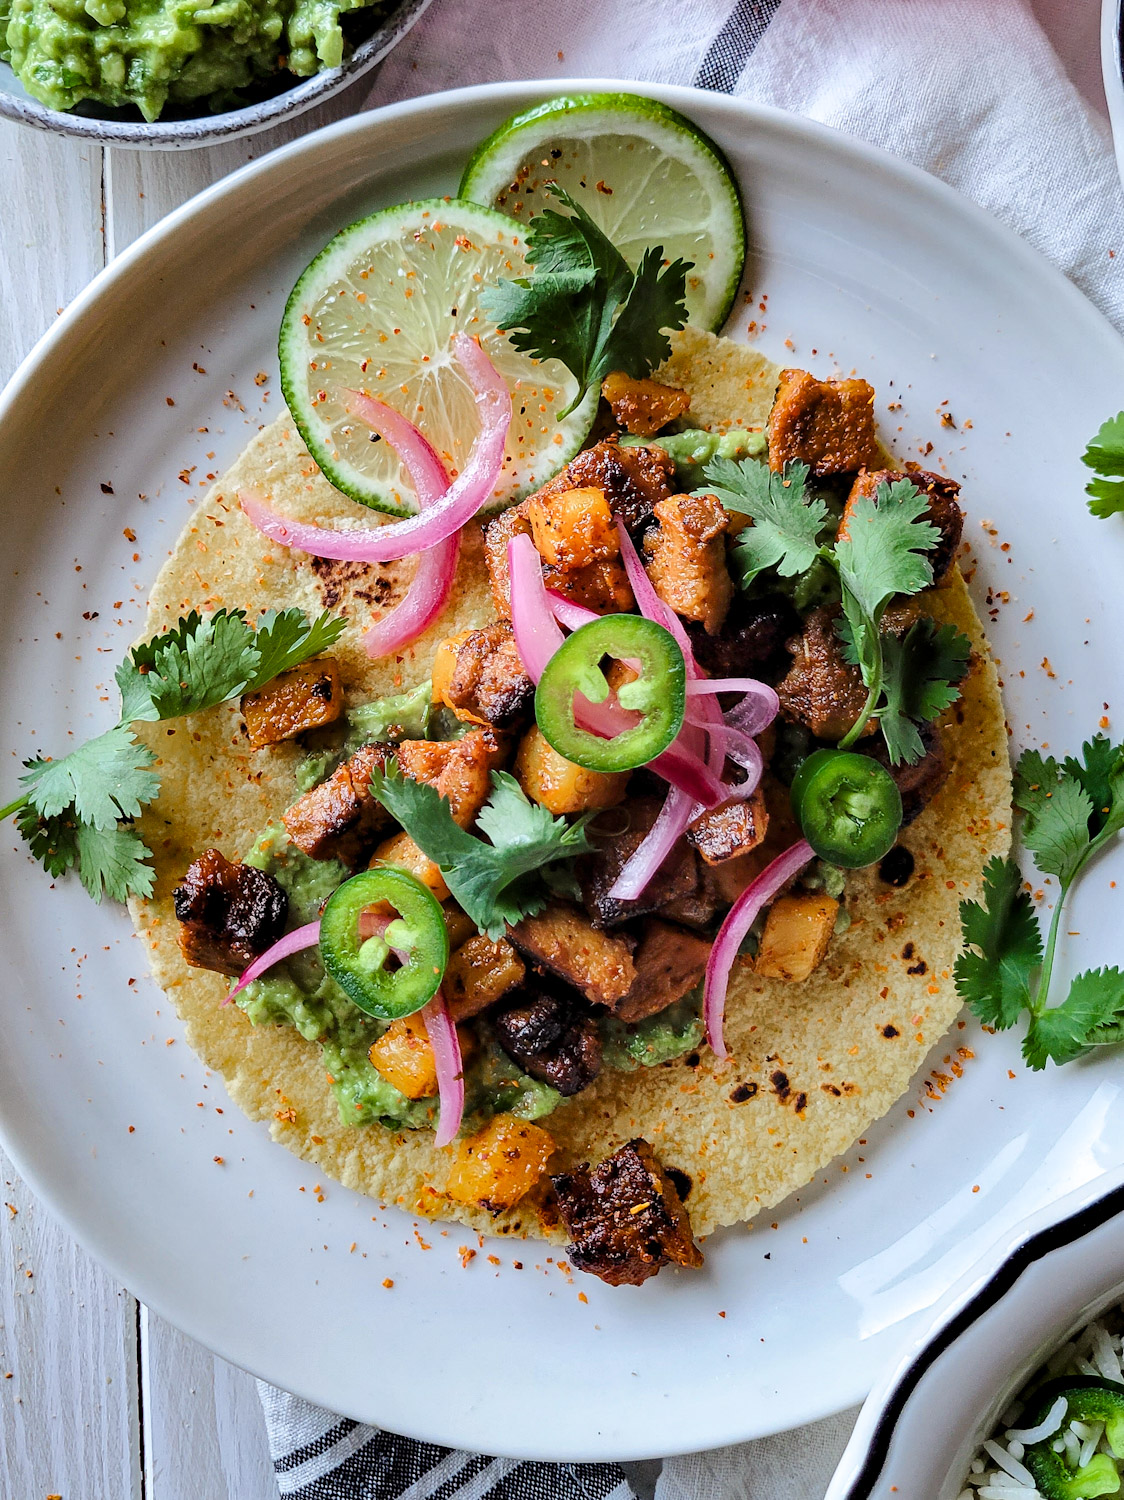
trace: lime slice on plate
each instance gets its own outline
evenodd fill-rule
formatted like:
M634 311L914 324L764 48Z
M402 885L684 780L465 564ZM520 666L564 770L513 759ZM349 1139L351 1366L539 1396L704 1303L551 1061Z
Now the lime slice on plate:
M453 357L450 342L458 331L478 338L511 390L514 409L502 471L491 506L507 505L544 483L580 449L596 414L599 393L593 389L565 420L557 419L578 391L575 377L557 360L539 361L517 352L480 309L481 293L499 280L527 275L523 234L510 218L474 203L432 198L387 209L344 228L307 267L289 297L281 325L279 352L284 397L308 450L330 482L357 502L401 516L417 510L412 488L393 451L346 411L346 391L358 389L395 407L424 433L453 476L463 468L479 429L472 391Z
M745 256L745 229L740 195L732 172L716 145L688 119L662 103L629 94L591 94L557 98L511 117L475 150L461 179L460 197L491 206L525 222L554 202L547 185L556 181L579 202L634 267L649 246L662 245L666 259L682 258L694 264L686 287L690 321L716 331L724 324L737 292Z

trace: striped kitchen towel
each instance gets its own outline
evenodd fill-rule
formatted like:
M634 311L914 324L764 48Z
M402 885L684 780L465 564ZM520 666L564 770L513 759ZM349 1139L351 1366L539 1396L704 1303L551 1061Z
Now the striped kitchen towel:
M383 65L369 103L373 106L470 83L548 77L595 77L686 84L732 93L809 116L882 146L947 180L1009 224L1065 270L1120 327L1124 328L1124 257L1112 258L1124 211L1106 124L1074 85L1037 19L1055 7L1058 37L1069 48L1081 36L1095 50L1097 0L437 0ZM855 1420L850 1411L792 1433L719 1451L668 1459L661 1465L569 1464L521 1461L450 1450L357 1424L264 1385L260 1386L280 1494L288 1500L634 1500L799 1500L821 1497ZM1070 54L1069 69L1088 78L1088 64ZM665 1420L671 1449L675 1423Z

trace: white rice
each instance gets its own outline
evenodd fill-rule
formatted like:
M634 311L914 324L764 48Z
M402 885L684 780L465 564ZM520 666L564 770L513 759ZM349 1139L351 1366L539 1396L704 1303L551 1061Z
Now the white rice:
M958 1500L1043 1500L1024 1461L1027 1447L1049 1439L1052 1450L1063 1455L1070 1467L1084 1467L1099 1451L1118 1459L1107 1440L1102 1423L1086 1423L1075 1420L1061 1427L1067 1410L1064 1397L1059 1397L1041 1422L1033 1427L1017 1427L1018 1421L1032 1411L1034 1390L1046 1380L1067 1375L1083 1375L1124 1384L1124 1307L1104 1315L1104 1321L1093 1322L1054 1353L1025 1389L1005 1410L996 1432L982 1443L973 1458Z

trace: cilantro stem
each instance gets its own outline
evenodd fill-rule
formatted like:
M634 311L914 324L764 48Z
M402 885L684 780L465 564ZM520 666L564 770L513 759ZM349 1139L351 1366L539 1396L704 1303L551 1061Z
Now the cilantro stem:
M1043 960L1040 970L1036 992L1030 1000L1029 1008L1034 1019L1040 1017L1048 1007L1047 1002L1058 937L1060 932L1060 923L1063 905L1070 886L1059 886L1059 893L1051 918Z
M13 816L28 805L29 796L25 794L24 796L13 801L0 810L0 822L6 821L9 817Z
M872 716L882 689L882 681L883 675L880 655L878 665L861 713L845 736L838 743L838 749L849 749L858 739Z

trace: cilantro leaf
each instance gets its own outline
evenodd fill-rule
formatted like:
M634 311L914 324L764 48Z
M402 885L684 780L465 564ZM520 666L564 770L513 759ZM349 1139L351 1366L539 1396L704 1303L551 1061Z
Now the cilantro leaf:
M937 719L960 695L959 685L966 674L972 643L951 624L939 627L930 616L918 620L902 638L885 632L881 637L884 666L884 704L877 712L892 764L913 763L924 755L924 746L916 725Z
M24 804L16 814L18 831L28 845L34 858L41 863L52 878L57 878L77 863L78 853L75 823L58 815L44 819L30 804Z
M41 819L52 819L66 813L78 821L100 830L112 828L121 817L133 817L155 796L159 786L159 775L147 769L155 759L154 754L134 738L128 727L120 725L82 745L57 762L38 759L25 762L29 772L20 781L28 788L27 801Z
M76 831L76 841L79 875L88 893L99 903L104 892L111 900L124 901L129 894L151 895L155 880L155 870L144 862L151 854L138 832L128 826L118 825L105 829L99 829L86 824L79 824Z
M718 457L703 469L708 485L695 494L714 494L726 508L749 516L754 524L744 529L738 540L737 556L742 568L742 585L747 587L765 568L775 567L781 576L790 577L807 571L817 559L821 533L827 518L827 505L821 498L809 499L805 493L809 469L804 463L786 463L783 474L771 472L766 464L750 457L739 461Z
M1124 745L1114 747L1106 735L1099 734L1082 746L1082 760L1068 756L1062 764L1063 771L1076 779L1089 794L1093 809L1090 821L1090 835L1095 838L1107 829L1116 830L1124 826Z
M1024 814L1023 840L1043 873L1055 875L1064 886L1068 885L1083 863L1091 845L1090 820L1093 815L1092 799L1079 780L1063 770L1052 757L1044 759L1037 751L1028 751L1021 756L1015 771L1013 801Z
M582 819L571 825L528 800L510 773L493 771L491 795L478 817L478 825L491 841L487 843L459 827L452 817L449 802L430 785L401 777L394 762L388 762L385 772L374 770L371 790L427 856L439 866L452 894L481 931L497 941L507 926L541 910L547 901L538 873L544 866L576 856L589 848Z
M939 541L940 531L925 519L930 503L908 479L879 484L875 497L861 497L849 508L846 536L836 539L834 549L844 589L849 592L864 615L877 624L887 603L896 594L911 595L932 584L932 567L925 554Z
M1085 971L1074 978L1065 1002L1032 1018L1023 1046L1023 1054L1029 1065L1036 1070L1044 1069L1049 1059L1060 1065L1079 1056L1092 1045L1110 1044L1119 1040L1124 1032L1124 974L1117 968Z
M1088 503L1089 510L1097 517L1106 518L1116 513L1124 512L1124 411L1105 421L1088 445L1081 461L1098 475L1086 485L1086 493L1091 497Z
M196 614L181 622L175 629L136 648L115 674L124 704L133 718L152 721L170 719L212 707L244 691L257 672L262 658L243 612L221 610L202 620Z
M556 185L550 189L570 211L568 215L549 208L532 220L527 233L527 258L534 274L501 283L486 291L481 304L518 350L539 359L557 358L576 376L579 388L564 417L610 372L620 370L632 376L645 376L671 349L665 329L679 329L686 321L686 278L691 264L678 260L664 267L662 247L649 247L634 272L604 233L570 195Z
M256 671L245 690L258 690L282 673L326 651L338 640L346 625L346 618L325 611L310 624L303 610L294 607L279 612L271 610L264 615L254 633L254 645L261 656Z
M964 949L955 961L954 976L958 993L980 1020L1001 1030L1013 1027L1022 1011L1032 1004L1031 976L1042 963L1043 950L1034 908L1022 884L1021 872L1015 860L994 856L985 868L982 902L965 901L959 906Z

